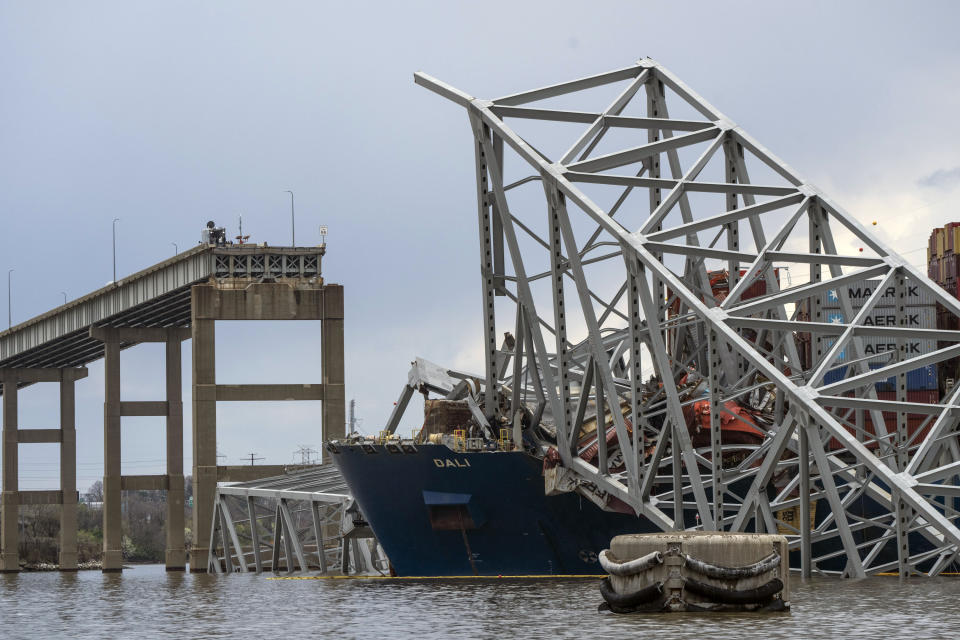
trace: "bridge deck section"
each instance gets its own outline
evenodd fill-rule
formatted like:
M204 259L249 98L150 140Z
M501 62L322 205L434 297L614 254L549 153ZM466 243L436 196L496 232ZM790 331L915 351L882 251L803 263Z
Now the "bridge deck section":
M290 277L319 277L323 247L290 248L249 245L224 246L200 245L12 327L0 333L0 368L57 368L83 366L104 356L103 342L90 336L90 327L190 327L190 287L213 277L277 278ZM121 348L132 345L126 342Z

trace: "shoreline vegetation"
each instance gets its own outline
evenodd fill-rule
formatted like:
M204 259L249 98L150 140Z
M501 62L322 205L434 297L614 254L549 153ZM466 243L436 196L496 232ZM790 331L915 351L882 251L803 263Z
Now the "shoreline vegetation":
M55 563L40 562L38 563L20 563L20 570L23 572L47 572L60 570L59 564ZM79 563L76 570L81 571L102 570L102 560L97 559ZM162 561L158 562L153 561L133 562L129 562L125 561L123 566L124 570L133 569L139 566L148 566L162 564Z
M38 563L20 563L20 570L26 572L35 572L58 571L60 570L59 564L53 563L40 562ZM77 571L96 570L102 569L102 560L92 560L86 562L78 563Z
M164 563L166 547L166 491L124 491L122 495L122 546L124 565ZM60 508L56 505L23 505L19 511L19 563L22 571L59 571L60 536ZM77 509L77 550L78 570L102 570L103 541L102 481L97 481L87 491ZM192 522L192 476L186 478L185 522ZM192 544L192 529L184 527L188 554Z

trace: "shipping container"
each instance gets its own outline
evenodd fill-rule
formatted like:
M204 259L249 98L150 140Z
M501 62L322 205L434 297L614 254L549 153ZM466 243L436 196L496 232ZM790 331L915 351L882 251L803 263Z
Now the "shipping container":
M907 402L916 403L932 404L940 402L941 397L939 391L933 390L913 390L907 392ZM879 400L896 401L896 391L880 391L876 394Z
M870 361L872 365L881 366L895 361L898 348L896 341L886 337L870 336L861 338L862 351L859 357L880 356L884 354L892 354L885 357L878 357ZM937 350L937 341L914 339L904 341L903 350L904 359L916 357L930 353ZM855 358L852 341L846 344L839 354L838 361L845 362ZM833 345L834 339L823 339L823 351L824 355Z
M894 307L876 308L862 320L865 326L923 328L933 329L946 322L947 318L939 318L936 305L906 307L903 318L904 324L900 326ZM859 357L878 356L892 351L890 356L878 357L870 362L871 368L878 368L892 362L898 347L896 340L886 336L860 336L863 351ZM908 389L927 390L938 388L937 365L931 365L908 372L907 377ZM820 343L818 357L815 341L801 340L806 366L812 366L834 345L835 337L823 337ZM904 341L904 355L909 358L928 354L940 348L935 340L908 339ZM823 309L822 322L845 323L845 315L838 309ZM826 385L846 378L846 367L837 367L828 372L824 379ZM853 359L852 346L849 342L841 352L838 359L840 363ZM892 388L893 378L877 384L877 390Z
M946 291L950 296L956 298L957 296L957 284L956 280L952 280L948 281L942 281L938 283L940 287Z
M937 329L952 330L957 330L960 325L960 318L951 311L938 307L937 314ZM943 346L947 346L952 343L944 343Z
M936 304L924 304L906 305L903 326L907 327L937 329L937 309L944 309ZM837 307L822 307L820 318L811 318L806 303L806 299L799 304L798 317L803 320L837 323L841 324L847 321L841 309ZM896 307L876 305L865 320L866 326L900 326L896 319ZM862 304L854 307L852 312L856 313L862 308ZM949 292L947 288L943 288Z
M960 223L954 222L950 223L947 223L944 228L947 239L948 249L956 253L960 247Z
M938 282L945 281L956 281L958 274L958 264L957 255L953 253L944 255L940 262L940 276L937 280Z
M875 309L863 319L863 325L881 327L936 328L939 324L935 305L934 306L907 307L902 318L903 324L899 325L897 315L892 307ZM897 350L897 341L887 336L860 336L863 349L862 356L871 356ZM938 346L935 340L908 339L904 341L904 355L909 358L926 354L936 350ZM838 309L828 309L823 311L825 323L845 323L844 314ZM835 338L822 338L821 351L825 354L835 342ZM840 355L839 360L844 361L853 356L851 346L849 342Z
M920 443L930 429L936 417L923 414L907 414L907 423L908 441L912 447ZM940 402L940 393L934 390L924 391L907 391L907 402L934 404ZM860 417L864 432L870 436L876 433L868 411L862 409ZM888 434L895 432L897 428L897 416L895 412L882 412ZM857 424L857 412L844 409L839 409L834 412L844 421L853 425ZM896 392L888 392L878 391L877 396L879 400L896 401ZM829 446L833 451L842 448L836 439L831 439ZM856 437L856 429L848 426L846 430ZM877 447L876 443L869 443L867 447L873 449Z
M903 323L898 323L897 315L894 307L876 307L863 320L862 325L880 327L899 327L933 329L937 326L936 305L916 305L906 307L903 317ZM823 322L842 324L847 321L841 309L823 309Z
M864 280L845 285L851 304L854 309L862 307L879 284L880 280ZM932 294L918 283L908 280L906 284L906 306L924 306L936 304ZM837 289L827 289L819 294L821 307L825 309L831 308L836 309L840 308L840 299ZM895 305L895 287L891 284L884 293L881 299L877 301L876 307L890 307Z
M935 392L939 389L937 371L937 365L931 364L907 372L907 385L908 393L915 391L928 392ZM848 367L844 365L830 370L824 375L824 384L830 384L840 381L846 377ZM875 389L879 392L893 392L896 388L896 375L875 383ZM871 364L870 368L874 370L880 368L881 364Z
M914 414L908 414L907 425L908 442L910 446L917 446L926 436L932 427L933 419L928 420L926 415ZM861 439L866 440L875 434L873 423L869 418L865 418L862 423L865 434ZM897 429L897 420L894 413L889 418L885 418L887 433L892 435ZM829 444L829 450L839 450L844 448L835 438L831 438ZM867 448L873 450L878 448L877 442L865 442ZM844 425L848 432L856 437L856 428ZM853 422L852 414L849 421Z
M751 284L743 293L740 299L744 301L767 295L767 291L766 282L763 280L758 280Z

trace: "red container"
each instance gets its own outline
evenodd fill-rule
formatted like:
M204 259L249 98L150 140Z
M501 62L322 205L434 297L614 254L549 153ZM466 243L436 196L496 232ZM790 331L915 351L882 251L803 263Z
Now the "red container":
M952 253L943 255L940 266L940 278L938 282L954 281L957 275L956 268L956 255Z
M707 273L715 299L718 303L724 300L729 293L729 284L726 270L719 270L717 271L710 271ZM740 298L743 301L767 295L767 284L764 276L760 276L744 291ZM774 268L774 275L779 286L780 281L779 274L779 268ZM679 308L679 303L675 302L671 309L671 313L677 313ZM668 288L667 295L668 299L674 296ZM741 277L746 274L746 270L741 268L740 273Z
M760 297L766 295L766 281L756 281L745 290L742 296L741 300L748 300L752 298Z
M762 277L745 290L740 300L747 300L749 299L763 296L767 294L767 288L765 279ZM778 287L780 282L779 273L779 269L774 269L775 278L777 279ZM743 268L740 272L741 278L746 272Z
M912 414L907 414L907 425L908 441L911 446L920 443L935 420L935 416L931 418L925 427L921 431L921 426L928 417L928 414ZM940 402L940 393L936 390L907 391L907 401L917 403L932 404ZM868 440L875 435L874 425L868 411L861 410L863 414L862 425L866 435L864 439ZM887 432L891 434L897 430L897 416L895 412L886 412L882 413L886 426ZM851 426L844 425L848 432L855 437L857 432L853 425L857 425L856 412L851 412L845 419ZM877 392L877 398L881 400L896 401L896 392ZM836 439L831 438L829 445L831 450L837 450L842 447ZM878 445L874 442L868 442L864 445L871 449L876 449ZM839 414L841 418L845 415L846 411L840 409Z
M960 223L952 222L945 225L944 233L946 235L944 244L945 250L957 252L959 248L954 246L954 241L955 237L954 228L960 227Z
M907 392L907 401L913 403L918 403L933 404L940 401L940 394L938 390L912 390ZM896 392L892 391L878 391L877 396L879 400L896 401Z
M960 325L960 319L952 312L942 308L938 308L937 315L937 329L948 330L957 330Z
M921 426L929 416L929 414L907 413L907 439L911 446L919 444L933 425L936 416L930 419L922 430ZM935 404L940 402L940 391L907 391L907 402L916 402L926 404ZM851 435L856 437L857 412L851 410L847 416L847 410L842 409L837 411L838 420ZM865 435L862 439L869 440L876 434L869 411L859 410L863 414L862 423ZM889 435L897 431L897 413L890 411L883 411L883 417ZM877 391L877 399L893 401L897 399L896 391ZM834 451L841 449L840 442L835 438L831 438L828 446ZM869 449L876 449L878 445L874 442L866 442L865 446Z
M952 297L957 297L957 281L954 279L945 280L947 279L942 279L938 283L942 289L943 289ZM943 308L938 305L938 310L943 310Z

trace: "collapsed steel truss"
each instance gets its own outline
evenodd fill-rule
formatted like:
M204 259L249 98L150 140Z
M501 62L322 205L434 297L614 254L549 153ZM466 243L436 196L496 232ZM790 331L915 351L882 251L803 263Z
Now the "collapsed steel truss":
M492 100L477 99L421 72L415 82L466 108L474 135L484 317L485 415L501 424L516 423L524 407L533 407L534 420L552 423L565 484L604 505L616 498L663 530L682 529L778 531L777 512L799 505L800 517L790 538L805 574L837 565L851 577L885 571L939 573L954 560L960 541L955 500L960 494L957 389L935 405L907 402L905 377L908 370L960 356L960 332L905 327L905 289L915 284L950 313L960 315L960 305L860 223L652 59L622 69ZM774 418L761 444L728 465L721 430L727 402L759 389L776 396ZM681 386L691 371L708 379L710 447L694 448L685 418ZM599 458L593 463L577 455L577 439L589 419L609 412L617 450L598 436ZM872 326L869 312L892 286L898 326ZM863 308L853 307L846 287L867 279L880 282ZM823 322L820 295L836 290L844 322ZM884 358L864 353L864 337L883 336L899 347ZM914 358L904 352L907 339L936 339L947 346ZM730 293L716 297L708 281L708 267L727 270ZM875 382L896 376L896 400L877 400ZM812 354L805 368L796 345L798 333L809 334ZM810 281L780 288L789 267L808 273ZM505 351L496 337L504 316L516 340ZM811 525L811 503L827 501L830 515ZM827 384L823 377L845 357L845 377ZM882 411L897 413L897 429L888 432ZM908 436L910 415L924 415L921 428ZM664 384L653 392L643 378L652 371ZM762 296L743 297L759 281L767 288ZM864 513L865 503L879 505L879 512Z
M207 570L211 573L282 571L290 573L296 570L336 574L384 574L389 571L388 562L368 525L364 521L338 470L330 463L291 471L283 475L249 482L217 486L210 532Z

